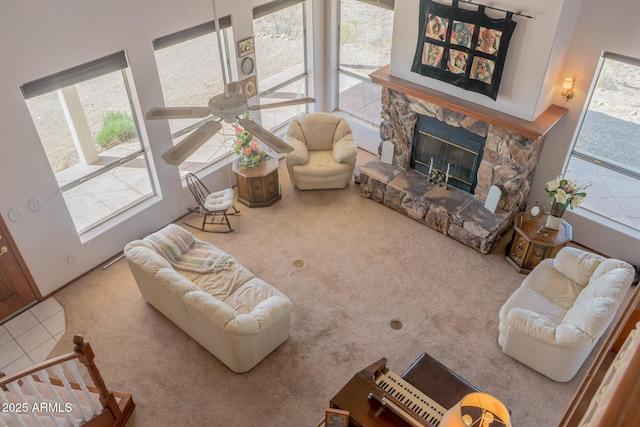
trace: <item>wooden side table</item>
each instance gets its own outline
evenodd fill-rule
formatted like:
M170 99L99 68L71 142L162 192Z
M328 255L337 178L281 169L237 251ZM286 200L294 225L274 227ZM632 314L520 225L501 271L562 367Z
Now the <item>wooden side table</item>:
M570 224L563 220L559 230L554 230L543 227L548 215L541 215L535 219L530 219L527 213L521 213L515 216L514 225L514 230L512 241L507 245L505 257L506 261L520 273L528 273L540 263L543 259L555 257L558 251L571 241L572 237L572 229Z
M269 206L281 199L280 188L278 178L278 162L275 158L270 158L257 168L252 168L244 169L239 166L237 159L234 161L232 170L236 174L238 187L238 201L243 204L249 207L264 207Z

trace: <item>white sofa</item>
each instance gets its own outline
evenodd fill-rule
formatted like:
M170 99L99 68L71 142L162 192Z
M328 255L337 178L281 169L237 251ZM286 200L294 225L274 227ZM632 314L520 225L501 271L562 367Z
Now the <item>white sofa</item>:
M352 178L356 162L357 146L352 130L346 120L330 113L312 113L293 120L288 127L285 138L286 142L295 149L286 155L286 164L293 185L300 190L329 189L338 189L346 187Z
M552 379L559 382L566 382L573 378L612 321L634 278L634 268L626 262L607 258L571 247L565 247L559 251L555 258L543 260L523 281L521 285L502 306L499 315L499 343L505 353Z
M133 275L144 299L210 352L234 372L241 373L250 370L288 338L292 303L283 293L255 276L232 257L213 245L196 238L189 232L173 223L143 239L127 243L124 253Z

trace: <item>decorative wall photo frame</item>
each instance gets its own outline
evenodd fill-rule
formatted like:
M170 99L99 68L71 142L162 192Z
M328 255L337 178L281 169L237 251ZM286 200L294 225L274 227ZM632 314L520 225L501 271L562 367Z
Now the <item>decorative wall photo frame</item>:
M326 410L325 423L325 427L348 427L349 423L349 412L342 410L330 408Z
M247 56L242 60L241 67L243 74L248 75L250 75L254 70L255 63L254 62L253 58L249 56Z
M256 95L257 91L256 80L256 76L252 76L242 81L242 86L243 94L248 98L249 98Z
M250 38L245 39L238 42L238 53L239 57L243 57L251 54L255 52L254 38L250 36Z
M536 220L545 214L544 208L540 202L535 202L527 208L526 213L527 211L527 215L530 220Z

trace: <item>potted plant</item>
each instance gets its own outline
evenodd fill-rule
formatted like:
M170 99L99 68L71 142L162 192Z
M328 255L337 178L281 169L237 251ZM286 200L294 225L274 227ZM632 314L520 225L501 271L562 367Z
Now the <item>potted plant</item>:
M254 139L254 137L239 125L234 123L233 127L235 131L235 143L232 150L238 155L238 163L241 168L255 168L261 166L266 159L268 159L268 155Z
M577 183L562 176L556 178L548 182L545 187L547 194L552 198L552 205L549 217L547 219L546 227L557 230L562 222L562 216L567 208L572 209L579 206L587 195L584 191L589 185L581 187L577 185Z

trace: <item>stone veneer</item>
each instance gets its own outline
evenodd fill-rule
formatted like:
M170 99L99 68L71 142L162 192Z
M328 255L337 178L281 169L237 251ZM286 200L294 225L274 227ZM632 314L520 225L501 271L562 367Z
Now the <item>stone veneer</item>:
M485 254L489 253L501 236L510 228L513 218L523 207L530 190L536 164L539 159L545 137L543 133L533 138L499 126L383 86L382 93L382 121L380 128L381 141L379 152L384 141L390 141L394 147L393 164L384 164L376 160L360 167L359 176L362 194L386 205ZM409 167L415 127L419 114L435 118L452 126L460 127L487 138L477 175L477 185L473 195L450 185L447 189L429 183L425 175ZM500 186L502 193L497 212L492 213L483 206L492 185Z

